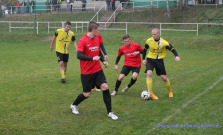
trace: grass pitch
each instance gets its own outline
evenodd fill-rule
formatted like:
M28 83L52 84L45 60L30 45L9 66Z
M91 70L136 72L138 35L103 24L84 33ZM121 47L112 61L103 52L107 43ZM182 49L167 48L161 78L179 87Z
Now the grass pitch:
M170 52L168 52L165 62L168 77L171 83L174 95L174 98L169 98L165 87L160 77L153 73L153 89L156 95L160 98L158 101L144 100L140 99L140 93L146 89L146 75L144 72L145 68L143 65L138 79L135 85L126 93L121 93L121 89L125 87L129 82L131 78L131 74L125 78L121 85L118 95L112 98L112 104L113 110L119 119L114 121L107 117L106 110L102 97L102 92L93 91L90 97L79 105L80 114L76 115L72 114L69 106L82 90L80 75L79 60L77 60L73 45L70 49L71 51L68 65L67 78L68 82L64 85L60 81L59 69L55 52L50 52L50 43L51 35L45 35L37 36L30 34L25 35L21 34L1 34L0 39L0 58L1 56L0 79L0 134L4 135L11 134L39 135L48 134L72 134L87 135L92 134L96 135L103 134L123 134L127 135L132 134L155 134L153 135L174 134L222 134L223 130L222 127L211 128L193 127L173 127L167 128L168 125L193 125L203 124L207 125L223 125L223 108L222 103L223 75L222 71L223 61L223 45L221 36L203 36L195 37L194 33L185 34L175 32L169 33L163 33L162 37L171 43L178 52L182 60L178 63L174 61L174 55ZM122 44L121 36L125 33L119 32L106 32L101 32L109 58L109 68L104 70L111 93L114 89L116 81L120 72L115 71L114 66L115 60L117 56L118 49ZM150 33L146 32L129 32L132 42L137 42L143 47L146 39L150 37ZM85 33L76 33L77 37L77 42ZM119 63L119 70L122 67L124 58L123 56ZM166 127L159 128L157 125L167 125Z

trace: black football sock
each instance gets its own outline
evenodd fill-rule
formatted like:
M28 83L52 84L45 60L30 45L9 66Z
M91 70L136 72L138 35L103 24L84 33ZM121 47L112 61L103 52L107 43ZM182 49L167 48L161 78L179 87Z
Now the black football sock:
M111 112L112 107L111 106L111 96L109 90L109 89L105 90L103 92L103 99L106 106L107 112L107 113Z
M76 99L73 104L73 105L77 105L76 106L82 102L83 100L87 99L83 94L82 92Z
M119 88L121 84L121 83L122 82L117 79L115 87L115 91L118 91Z
M131 80L129 84L128 85L129 89L137 80L133 80L133 78L131 78Z

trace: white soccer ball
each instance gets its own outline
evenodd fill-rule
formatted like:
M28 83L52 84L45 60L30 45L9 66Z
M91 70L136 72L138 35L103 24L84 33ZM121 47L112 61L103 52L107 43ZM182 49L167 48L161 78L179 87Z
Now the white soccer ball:
M148 100L150 97L150 92L146 90L144 90L141 94L141 98L145 100Z

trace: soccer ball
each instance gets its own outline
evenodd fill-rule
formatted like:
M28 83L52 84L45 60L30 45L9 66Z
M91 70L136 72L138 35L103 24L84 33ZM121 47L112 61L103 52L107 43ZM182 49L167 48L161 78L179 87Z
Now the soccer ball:
M145 100L148 100L150 97L150 92L149 92L146 90L144 90L141 94L141 98Z

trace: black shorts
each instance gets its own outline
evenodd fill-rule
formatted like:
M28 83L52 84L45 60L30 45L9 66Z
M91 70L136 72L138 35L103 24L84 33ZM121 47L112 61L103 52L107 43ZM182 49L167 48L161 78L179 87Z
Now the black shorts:
M121 74L124 74L126 77L128 75L131 70L133 74L134 71L135 72L139 74L140 70L140 68L136 67L126 66L124 65L121 71Z
M58 59L58 62L63 61L64 62L68 62L69 56L69 54L63 54L59 52L56 52L56 55Z
M153 59L147 58L146 71L144 72L147 72L147 70L152 70L153 72L154 68L156 69L156 73L158 76L162 75L166 75L166 72L164 64L163 59Z
M81 74L81 80L83 88L83 92L90 92L92 88L93 89L96 85L97 88L100 88L100 85L104 83L107 83L105 76L103 72L103 70L101 70L97 72L92 74L86 74L88 75Z

